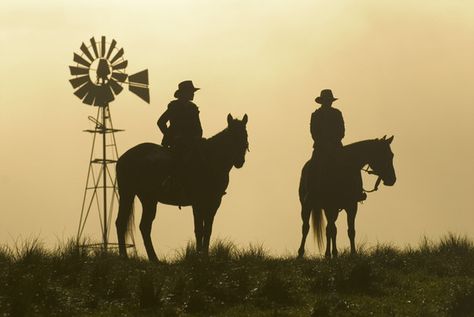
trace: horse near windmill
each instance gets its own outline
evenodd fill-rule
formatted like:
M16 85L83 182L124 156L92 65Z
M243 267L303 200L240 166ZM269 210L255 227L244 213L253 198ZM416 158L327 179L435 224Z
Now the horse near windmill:
M233 167L240 168L244 165L245 155L248 150L248 138L246 126L248 118L245 114L242 120L235 119L229 114L227 118L227 126L223 131L208 139L201 140L197 147L199 154L202 159L200 164L190 172L194 186L184 194L176 188L166 186L166 182L173 174L174 156L171 149L152 143L142 143L128 150L118 159L116 170L120 198L119 209L116 224L120 254L127 257L126 242L126 235L131 231L130 221L133 215L133 203L135 195L140 200L143 210L139 227L141 232L148 257L151 261L158 261L151 239L152 223L155 217L158 203L177 206L191 206L193 211L196 243L196 250L205 254L208 253L214 218L229 182L229 172Z
M327 190L324 195L314 195L309 188L308 183L311 176L311 160L306 163L302 170L299 189L299 199L301 204L302 232L302 237L298 253L298 257L303 257L305 252L305 243L310 227L309 221L312 214L313 226L313 232L317 240L318 246L322 246L324 220L322 214L323 209L327 220L326 233L327 244L325 254L326 258L336 257L338 253L336 242L337 229L335 223L338 217L339 212L344 209L347 213L348 231L351 253L356 254L355 239L355 220L358 208L358 197L360 193L358 178L364 166L368 165L371 170L367 172L378 176L373 192L377 189L381 181L387 186L393 186L397 180L393 164L393 153L390 146L393 140L393 136L387 139L385 136L380 139L366 140L347 145L342 148L341 153L333 164L332 173L327 181Z

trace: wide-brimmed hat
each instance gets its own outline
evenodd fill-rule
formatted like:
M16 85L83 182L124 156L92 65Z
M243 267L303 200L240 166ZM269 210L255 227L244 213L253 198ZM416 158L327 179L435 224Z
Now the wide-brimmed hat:
M329 101L332 102L338 99L334 97L331 89L323 89L320 94L320 96L315 99L316 103L321 104L325 101Z
M187 80L178 84L178 90L175 91L174 95L177 99L181 93L192 91L194 92L200 89L201 88L198 88L194 87L193 83L191 80Z

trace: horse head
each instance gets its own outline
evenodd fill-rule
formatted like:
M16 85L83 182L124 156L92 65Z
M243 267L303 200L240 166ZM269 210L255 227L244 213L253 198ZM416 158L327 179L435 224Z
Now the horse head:
M395 137L393 136L387 139L385 135L382 139L376 139L376 149L372 157L369 162L369 166L373 171L372 173L379 176L380 178L386 186L392 186L395 184L396 180L395 170L393 164L393 159L394 155L391 149L390 145Z
M247 132L246 125L248 121L248 117L246 113L242 120L237 119L233 118L231 114L228 114L227 119L228 126L227 128L230 138L230 152L233 166L237 168L241 168L245 162L245 155L248 150L249 145Z

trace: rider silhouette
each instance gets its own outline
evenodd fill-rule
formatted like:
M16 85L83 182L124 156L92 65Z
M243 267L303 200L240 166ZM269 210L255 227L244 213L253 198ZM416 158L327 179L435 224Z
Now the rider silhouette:
M180 83L179 82L178 89L173 96L177 99L170 102L166 111L162 114L157 123L157 124L163 135L162 145L172 147L183 145L188 145L202 138L202 129L200 120L198 107L192 102L195 92L200 88L195 88L191 80L187 80Z
M311 159L312 169L311 167L312 174L310 186L310 190L314 196L322 193L327 183L331 165L338 153L343 148L342 141L345 134L345 129L343 117L341 111L332 107L333 102L337 100L330 89L324 89L315 100L321 106L312 113L310 126L311 134L314 141L313 146L313 151Z
M200 120L198 107L192 102L195 92L200 89L195 87L190 79L179 83L177 92L173 95L177 99L170 102L167 109L158 120L157 124L163 135L162 145L172 149L174 165L170 178L165 182L164 186L171 186L170 179L174 176L179 179L176 181L189 189L191 176L195 168L192 157L199 142L202 138L202 128Z
M312 164L312 173L310 189L313 194L329 193L324 189L334 190L335 184L329 184L331 175L334 178L337 166L337 162L342 151L343 146L342 141L345 135L345 126L343 116L340 110L332 107L333 102L337 100L330 89L323 89L320 94L314 101L322 106L314 111L311 117L310 129L312 137L314 141L313 148L313 152L311 160ZM354 177L358 183L360 188L360 195L356 198L360 201L364 200L366 196L362 189L362 180L359 172L358 174L350 177Z
M311 130L311 134L314 141L313 148L314 148L313 155L314 159L317 152L321 156L325 156L330 155L342 148L342 140L345 134L345 129L343 117L341 111L332 107L332 103L337 100L330 89L325 89L321 91L320 96L315 99L316 103L321 104L321 107L314 111L311 117L311 122L310 126Z

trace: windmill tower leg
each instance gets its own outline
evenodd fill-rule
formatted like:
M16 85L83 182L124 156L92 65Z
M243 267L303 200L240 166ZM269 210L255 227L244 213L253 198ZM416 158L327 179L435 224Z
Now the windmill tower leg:
M108 247L108 243L107 209L107 167L108 169L107 162L107 153L106 149L107 145L106 141L107 127L107 115L108 105L102 107L102 126L103 130L102 137L103 141L102 145L103 155L102 169L103 175L102 177L103 181L103 236L103 246L106 251Z

